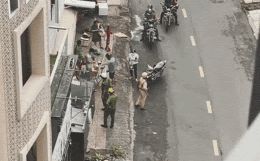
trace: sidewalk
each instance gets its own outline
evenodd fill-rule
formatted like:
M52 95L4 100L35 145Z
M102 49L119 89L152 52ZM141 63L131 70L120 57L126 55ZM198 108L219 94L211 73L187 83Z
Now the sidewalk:
M117 68L115 76L116 84L115 82L114 88L118 97L117 109L115 116L115 124L113 129L109 128L105 129L100 126L103 122L103 111L100 109L103 108L101 97L100 87L97 91L95 95L96 103L96 108L94 116L93 122L90 126L90 130L89 134L88 141L87 151L93 151L94 149L97 151L105 151L106 149L110 149L114 146L120 146L126 154L126 160L133 160L132 148L133 136L132 138L133 126L133 120L130 118L133 118L134 109L132 101L132 89L131 83L128 79L129 74L126 67L126 56L129 51L129 39L124 36L124 35L128 34L129 21L121 17L109 17L108 20L112 29L112 32L114 32L114 38L112 51L113 55L116 59L117 63ZM110 123L110 119L109 117L108 123Z

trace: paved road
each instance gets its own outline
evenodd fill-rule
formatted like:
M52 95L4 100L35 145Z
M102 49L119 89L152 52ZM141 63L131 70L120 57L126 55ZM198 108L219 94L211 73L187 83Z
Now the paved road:
M239 0L228 1L220 0L198 0L194 1L184 0L180 1L180 7L179 11L180 27L173 27L167 34L163 28L159 26L159 30L162 40L152 50L148 49L145 45L139 42L140 36L140 21L139 17L143 17L144 10L150 1L132 0L130 4L133 20L132 28L133 30L132 46L138 51L141 56L140 72L145 69L147 63L153 64L161 59L168 59L167 68L162 79L153 84L149 92L148 102L145 111L136 110L134 119L135 123L136 137L134 151L134 161L167 161L218 161L224 159L240 137L246 130L251 90L251 82L253 70L254 51L256 42L244 14L240 9ZM157 0L152 0L152 3L159 14L161 7Z

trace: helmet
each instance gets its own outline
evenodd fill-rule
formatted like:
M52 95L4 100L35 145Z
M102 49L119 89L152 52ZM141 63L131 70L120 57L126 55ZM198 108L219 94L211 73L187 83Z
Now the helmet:
M148 74L147 72L143 72L142 75L143 78L147 78Z
M107 73L103 72L103 74L102 72L100 76L104 79L108 78L107 77Z
M150 9L152 8L152 5L150 3L147 8Z
M109 93L114 93L114 90L111 86L108 90Z

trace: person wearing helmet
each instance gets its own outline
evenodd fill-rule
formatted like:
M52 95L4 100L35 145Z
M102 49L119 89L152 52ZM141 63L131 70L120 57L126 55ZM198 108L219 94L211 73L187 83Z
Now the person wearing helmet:
M160 24L162 24L162 19L167 10L168 9L170 8L172 13L175 18L176 22L175 20L175 25L179 25L178 21L178 17L177 13L178 5L177 0L165 0L164 6L163 7L163 11L161 13L160 20Z
M148 9L145 11L144 18L144 24L143 22L144 29L142 33L142 37L140 41L143 41L146 35L147 28L148 29L149 29L151 25L152 26L153 26L156 31L156 37L158 41L160 41L159 34L156 23L157 23L155 11L154 12L153 7L152 5L148 5Z
M175 25L179 25L178 20L177 9L178 11L179 6L177 2L177 0L172 0L172 7L171 8L173 15L174 16L176 21L175 20Z
M107 125L107 120L109 116L111 117L111 121L110 128L113 128L114 124L115 114L116 110L117 96L115 93L114 89L111 86L108 90L109 96L106 103L107 106L105 110L104 111L104 124L100 125L105 128L109 127Z
M147 18L149 20L155 19L155 12L151 10L153 9L150 8L145 12L144 17Z
M112 85L111 81L108 77L108 74L106 72L102 72L100 76L102 79L100 83L101 89L101 97L104 108L102 109L103 111L106 107L106 102L108 98L109 94L108 95L108 90L111 86Z
M147 72L143 72L141 78L139 80L138 86L139 92L139 96L135 104L136 107L139 107L139 105L141 110L142 110L146 109L144 108L146 100L148 93L147 80L148 74Z

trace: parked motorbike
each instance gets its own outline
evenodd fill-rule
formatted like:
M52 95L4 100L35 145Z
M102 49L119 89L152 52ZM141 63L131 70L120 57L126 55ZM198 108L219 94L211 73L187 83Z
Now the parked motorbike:
M166 67L166 62L168 61L164 60L162 61L161 61L154 65L155 66L148 65L148 67L146 71L148 74L148 81L154 81L158 79L162 76L163 72Z

